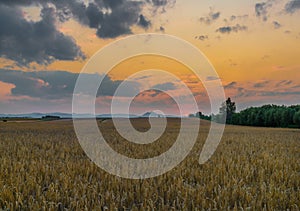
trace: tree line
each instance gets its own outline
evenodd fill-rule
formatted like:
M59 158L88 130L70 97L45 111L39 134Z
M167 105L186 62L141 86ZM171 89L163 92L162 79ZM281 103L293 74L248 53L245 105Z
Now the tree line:
M225 122L225 115L226 117L226 123L228 124L250 126L267 127L300 128L300 105L293 105L289 106L281 105L282 106L276 105L265 105L258 107L251 107L243 110L239 112L236 112L236 105L234 101L233 103L229 97L221 106L219 110L219 114L207 116L199 112L195 116L196 116L202 119L211 120L218 122Z

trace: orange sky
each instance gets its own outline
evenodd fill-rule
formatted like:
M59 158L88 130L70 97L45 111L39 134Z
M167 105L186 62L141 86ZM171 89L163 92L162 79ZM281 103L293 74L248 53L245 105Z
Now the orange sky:
M264 2L269 6L265 8L263 15L255 12L255 4L261 2L229 0L225 2L216 1L178 0L175 5L167 7L159 12L154 16L150 9L144 8L143 13L151 22L151 26L146 30L134 25L130 28L134 34L145 33L163 33L173 35L189 42L202 51L215 68L225 88L225 93L236 101L239 109L254 105L258 105L266 103L289 104L300 103L300 27L299 23L300 13L300 8L290 13L286 11L287 4L294 0L274 1L270 0ZM116 40L127 36L123 35L112 39L105 39L97 37L96 30L83 25L73 18L64 23L57 22L57 29L64 34L72 37L85 55L87 59L75 61L55 61L48 65L41 66L33 62L29 67L20 67L15 65L13 60L9 60L2 56L0 65L2 69L7 69L27 71L50 71L61 70L75 73L79 73L83 67L98 50ZM129 59L116 66L110 74L113 80L123 80L132 73L142 70L151 69L162 69L177 74L185 83L189 84L191 72L184 66L177 62L163 57L143 56ZM13 97L11 92L15 86L0 80L0 97L2 102L7 101ZM40 10L36 7L26 7L24 15L26 19L38 20ZM193 92L198 92L203 89L200 82L196 86L190 87ZM0 113L11 112L3 104ZM163 79L153 79L153 84L166 82ZM29 102L25 102L27 107L24 111L31 111ZM168 46L177 51L176 46ZM67 110L67 106L63 106L62 110ZM164 31L158 29L164 27ZM221 32L221 28L226 31Z

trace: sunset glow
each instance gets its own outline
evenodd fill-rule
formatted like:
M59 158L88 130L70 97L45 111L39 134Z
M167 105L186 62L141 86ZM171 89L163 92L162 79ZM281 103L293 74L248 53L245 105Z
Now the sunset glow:
M78 75L84 66L97 51L115 41L131 34L152 33L162 33L172 35L182 39L197 47L204 54L214 67L222 82L227 97L231 97L237 104L239 110L252 106L256 106L264 104L284 104L288 105L300 103L300 5L299 0L286 0L282 1L268 0L264 2L242 1L202 1L192 0L186 1L180 0L154 4L144 1L124 1L121 6L115 6L112 2L98 5L92 1L82 1L83 11L76 11L69 2L64 5L52 3L47 5L40 1L32 3L0 3L1 30L0 35L0 113L53 112L71 112L72 89ZM199 106L199 110L209 113L209 105L207 96L201 81L194 77L190 69L176 60L160 56L144 55L127 59L116 66L110 72L108 76L112 84L124 80L131 75L143 70L164 70L176 75L187 85L194 94ZM170 100L164 93L154 95L151 90L136 97L137 102L160 102L161 106L170 104ZM149 76L147 83L154 87L158 85L167 84L175 91L179 81L171 81L164 77L157 78ZM141 113L143 104L135 103L136 107L132 109L132 113ZM97 99L99 103L105 104L105 99L111 99L112 95ZM172 111L172 104L167 112L175 114L176 106ZM68 12L63 13L61 8L69 8ZM177 51L176 46L167 46ZM97 10L90 14L92 7ZM101 72L101 62L97 71ZM110 112L105 109L98 112Z

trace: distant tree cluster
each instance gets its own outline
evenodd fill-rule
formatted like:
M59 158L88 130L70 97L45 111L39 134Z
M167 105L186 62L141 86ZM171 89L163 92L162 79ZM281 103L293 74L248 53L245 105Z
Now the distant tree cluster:
M238 113L234 113L230 122L227 123L231 124L242 125L253 126L276 127L300 127L300 105L287 106L269 105L265 105L260 107L251 107L244 110Z
M198 111L196 114L191 114L190 117L197 117L203 119L210 120L222 123L226 122L228 124L249 126L268 127L285 127L296 128L296 127L300 128L300 105L284 106L285 105L280 106L276 105L264 105L260 107L251 107L243 110L239 112L236 112L236 106L235 102L231 101L231 98L228 98L221 106L219 110L219 114L207 116Z
M59 120L60 118L60 116L59 116L45 115L47 116L43 116L42 119L43 120Z

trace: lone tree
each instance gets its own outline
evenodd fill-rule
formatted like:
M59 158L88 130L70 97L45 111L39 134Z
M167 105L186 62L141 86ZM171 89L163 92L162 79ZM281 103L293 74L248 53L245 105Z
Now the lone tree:
M235 102L233 102L232 103L231 98L229 98L223 103L222 104L219 110L219 113L222 115L226 114L226 123L230 124L232 123L232 119L233 115L236 111L236 107Z

